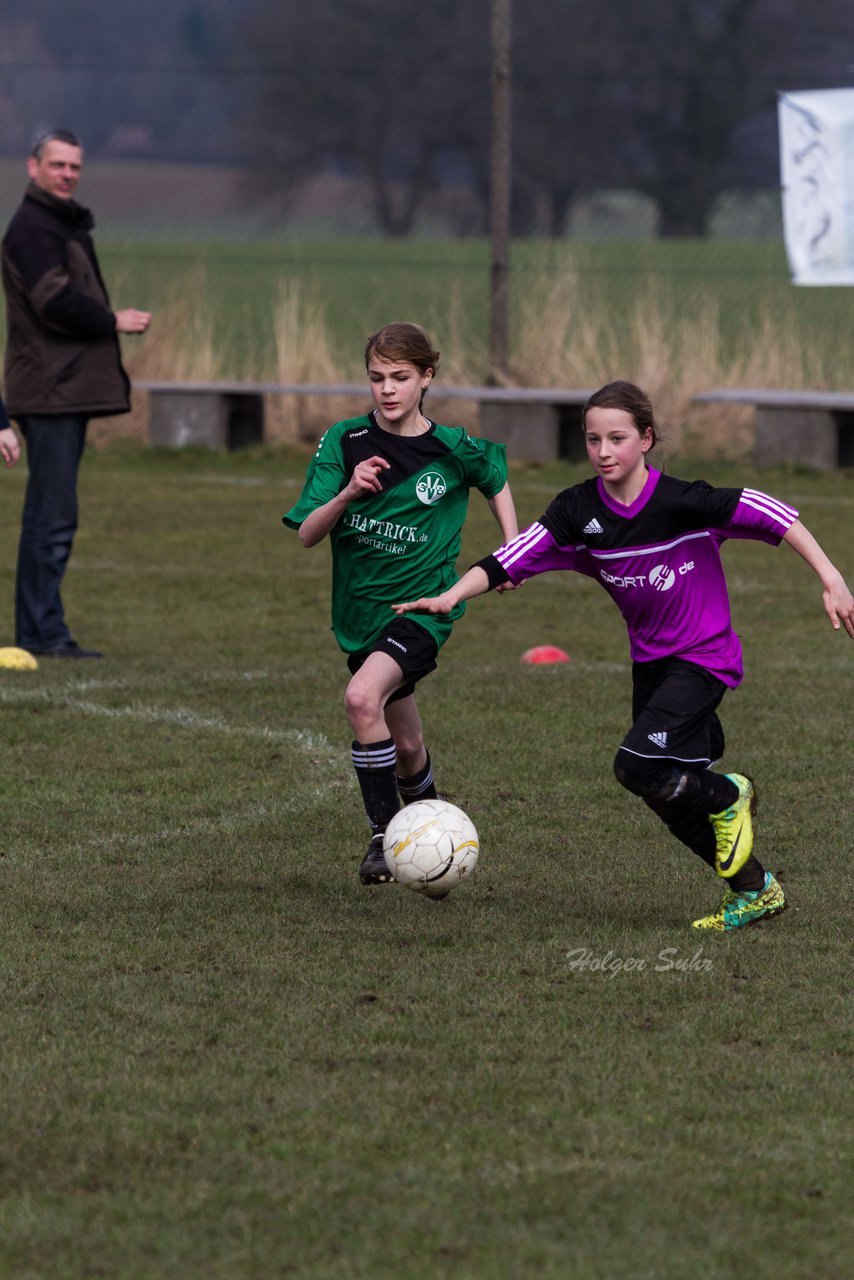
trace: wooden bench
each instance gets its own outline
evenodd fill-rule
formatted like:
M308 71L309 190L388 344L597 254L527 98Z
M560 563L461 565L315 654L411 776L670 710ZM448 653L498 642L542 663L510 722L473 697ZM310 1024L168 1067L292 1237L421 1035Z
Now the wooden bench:
M797 463L825 471L854 466L854 392L824 392L804 390L783 390L724 388L702 393L694 398L697 403L746 403L756 408L754 458L757 466L773 466L788 463Z
M274 382L173 382L138 380L133 387L149 394L149 443L172 447L195 445L213 448L236 449L264 441L264 399L270 395L353 397L353 415L364 412L371 400L366 384L298 384ZM584 390L512 388L477 386L448 386L438 383L430 387L429 403L445 400L472 400L478 403L480 432L484 437L506 444L510 458L543 462L559 458L573 460L585 457L580 412L590 393Z

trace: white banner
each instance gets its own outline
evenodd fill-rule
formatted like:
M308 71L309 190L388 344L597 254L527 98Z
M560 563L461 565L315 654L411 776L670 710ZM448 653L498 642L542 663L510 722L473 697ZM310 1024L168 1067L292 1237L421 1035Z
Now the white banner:
M854 285L854 88L779 94L778 107L783 224L786 249L793 282L798 285Z

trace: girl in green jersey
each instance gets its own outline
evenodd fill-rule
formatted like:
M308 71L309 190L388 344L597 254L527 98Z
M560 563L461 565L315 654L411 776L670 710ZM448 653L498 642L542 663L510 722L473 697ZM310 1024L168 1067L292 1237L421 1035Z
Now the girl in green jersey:
M470 488L477 488L487 500L506 542L518 533L504 446L471 437L462 429L439 425L423 415L423 401L440 359L424 329L411 323L392 323L369 338L365 358L374 408L368 415L335 424L325 433L309 466L300 499L283 519L309 548L330 537L333 557L332 626L352 673L345 694L345 711L353 734L352 757L372 834L369 848L360 868L361 882L370 886L391 880L383 854L383 832L401 804L437 795L414 694L416 682L435 668L438 651L465 606L444 617L395 618L390 607L397 600L441 593L458 580L455 568Z

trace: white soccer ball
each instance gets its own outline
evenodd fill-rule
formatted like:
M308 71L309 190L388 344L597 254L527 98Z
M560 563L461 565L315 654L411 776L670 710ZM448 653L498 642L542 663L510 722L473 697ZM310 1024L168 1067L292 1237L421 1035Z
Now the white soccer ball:
M396 882L405 887L433 898L442 898L462 881L470 877L478 861L479 843L477 832L469 817L455 805L441 799L426 799L411 803L400 810L388 825L384 838L384 854L387 865Z

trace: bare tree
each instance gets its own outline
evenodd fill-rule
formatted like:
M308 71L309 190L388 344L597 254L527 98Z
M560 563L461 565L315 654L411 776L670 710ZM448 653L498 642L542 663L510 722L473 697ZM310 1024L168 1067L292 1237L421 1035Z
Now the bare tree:
M626 126L618 141L615 166L629 185L648 194L659 206L661 235L704 236L718 196L728 189L752 185L756 178L745 163L751 156L738 146L748 124L761 120L773 152L775 91L793 83L800 87L849 79L850 51L854 22L847 0L826 0L818 27L810 0L648 0L640 7L631 0L616 0L623 30L615 66L621 73Z
M515 0L513 96L514 231L562 235L572 203L592 191L628 187L646 193L658 206L662 235L704 235L720 193L758 181L773 182L775 91L846 82L854 33L854 9L849 0L824 0L821 25L814 22L809 0L610 0L598 6L565 0ZM243 55L256 96L246 118L258 190L285 198L302 179L328 169L357 176L368 184L378 225L389 235L405 235L412 229L426 197L446 184L451 173L468 181L486 210L489 186L489 0L435 0L431 6L401 6L393 0L314 0L309 21L295 0L257 0L247 24Z
M555 237L563 234L571 207L580 196L595 189L615 185L614 142L622 130L620 85L613 72L613 53L618 33L614 31L608 6L591 6L583 0L527 0L516 27L514 74L514 123L517 230L540 230Z
M483 0L435 0L430 7L399 6L391 0L364 0L357 8L336 0L315 0L307 23L303 6L290 0L265 0L255 11L247 28L247 47L253 60L267 68L260 77L258 103L250 118L258 189L275 192L327 167L367 178L378 224L388 235L401 236L411 231L425 197L442 182L442 167L463 156L463 147L454 145L480 111L488 83L488 28L479 23L485 9Z

